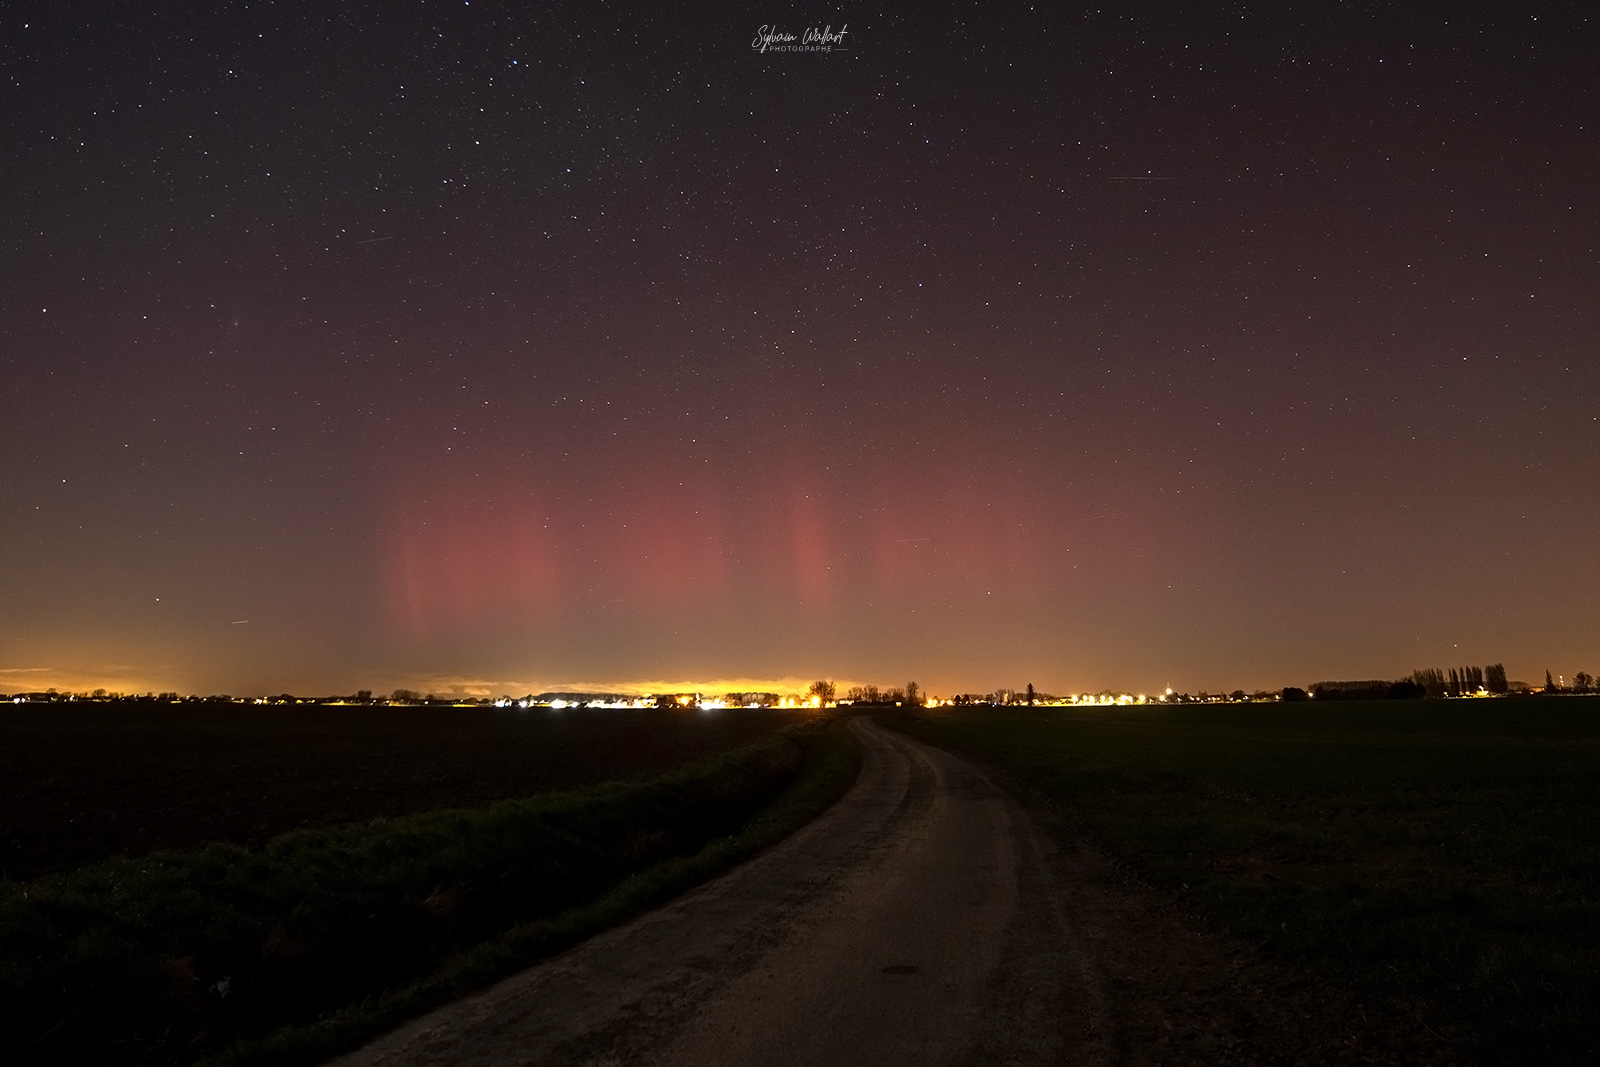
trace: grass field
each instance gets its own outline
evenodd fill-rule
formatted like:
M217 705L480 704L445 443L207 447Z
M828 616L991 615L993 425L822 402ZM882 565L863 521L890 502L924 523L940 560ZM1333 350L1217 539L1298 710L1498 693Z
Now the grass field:
M86 704L0 705L0 878L25 880L126 854L190 848L211 840L256 847L285 832L451 807L475 807L500 800L658 773L682 762L743 745L799 717L799 713L740 710L716 714L623 710L550 712L539 709L313 706Z
M122 857L26 882L0 882L0 1044L18 1064L307 1064L654 905L783 837L834 801L853 779L859 756L842 724L810 723L777 730L768 716L759 739L650 778L283 834L256 849L227 844ZM695 719L677 719L676 730L698 730Z
M1054 709L998 708L896 716L886 722L922 739L1008 769L1024 784L1066 802L1116 852L1245 936L1387 996L1422 999L1432 1020L1486 1063L1594 1063L1600 1055L1600 698L1509 698L1496 700Z

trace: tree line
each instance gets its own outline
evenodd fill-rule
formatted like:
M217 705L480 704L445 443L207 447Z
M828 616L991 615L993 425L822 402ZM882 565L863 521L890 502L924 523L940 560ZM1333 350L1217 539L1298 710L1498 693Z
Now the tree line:
M811 684L807 695L815 699L824 706L842 701L858 704L885 705L903 704L908 705L921 705L925 698L919 683L915 681L907 682L903 688L881 688L875 685L861 685L851 687L839 698L836 682L828 680L819 680Z
M1462 697L1482 692L1495 695L1517 692L1574 693L1583 694L1600 692L1600 679L1586 671L1576 671L1569 683L1546 670L1543 688L1509 680L1502 662L1487 665L1418 669L1398 681L1316 682L1307 688L1291 687L1278 691L1199 693L1197 697L1175 691L1154 699L1168 703L1322 700L1352 700ZM511 697L491 698L440 697L400 687L383 696L365 688L347 696L301 697L286 693L264 698L239 698L224 694L201 696L171 692L130 694L100 689L82 692L52 690L0 695L0 700L39 703L66 701L101 701L123 703L213 703L450 705L469 704L489 705L518 702ZM906 682L903 687L851 686L840 696L836 682L824 679L813 682L805 695L821 706L831 706L842 701L858 705L922 705L929 699L917 681ZM988 693L958 693L948 701L958 705L1002 705L1055 703L1058 697L1038 691L1030 682L1022 691L1003 687ZM778 704L780 694L763 692L728 693L724 701L730 706ZM681 693L658 697L661 706L677 706ZM595 694L553 694L578 700ZM1112 699L1123 694L1107 691L1097 695ZM622 699L608 693L606 699Z
M1511 690L1503 664L1495 663L1483 667L1473 666L1453 667L1445 669L1435 668L1425 668L1414 671L1410 677L1412 682L1422 685L1428 697L1463 696L1483 691L1493 694L1505 694Z
M1566 692L1587 693L1600 691L1600 679L1584 671L1575 672L1570 685L1565 684L1560 680L1553 678L1550 671L1546 668L1544 692Z

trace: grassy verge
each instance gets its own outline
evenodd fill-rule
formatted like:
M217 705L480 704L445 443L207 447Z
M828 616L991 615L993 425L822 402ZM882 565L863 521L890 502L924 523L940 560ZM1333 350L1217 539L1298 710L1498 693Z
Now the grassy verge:
M887 723L927 741L1000 765L1083 814L1102 840L1157 881L1172 886L1241 934L1383 994L1426 1000L1475 1055L1490 1063L1593 1063L1600 1047L1600 700L1577 698L1282 706L1004 710L899 717Z
M841 727L793 729L651 780L287 835L254 852L225 846L118 861L36 882L0 884L0 1042L13 1063L310 1063L662 901L782 837L830 804L853 780L858 755Z

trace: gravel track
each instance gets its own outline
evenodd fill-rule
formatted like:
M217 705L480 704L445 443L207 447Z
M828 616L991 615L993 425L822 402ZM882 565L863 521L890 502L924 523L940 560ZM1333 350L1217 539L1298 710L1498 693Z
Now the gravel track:
M1414 1018L1369 1008L1360 998L1188 917L1173 897L1142 885L1088 842L1067 814L1036 800L1025 811L974 765L858 718L850 723L865 756L858 783L832 809L774 849L655 911L405 1026L334 1062L338 1067L715 1065L1073 1065L1456 1063L1451 1046Z

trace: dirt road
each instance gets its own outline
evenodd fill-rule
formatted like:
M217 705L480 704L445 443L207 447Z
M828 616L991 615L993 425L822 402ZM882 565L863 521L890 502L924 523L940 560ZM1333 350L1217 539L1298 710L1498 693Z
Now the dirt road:
M1449 1062L1447 1046L1415 1041L1416 1026L1368 1011L1356 998L1184 918L1171 899L1137 884L1036 805L1031 816L966 762L857 718L851 725L865 752L860 780L833 809L780 846L655 912L407 1025L334 1062L341 1067L419 1067L423 1065L713 1065L1076 1064Z

